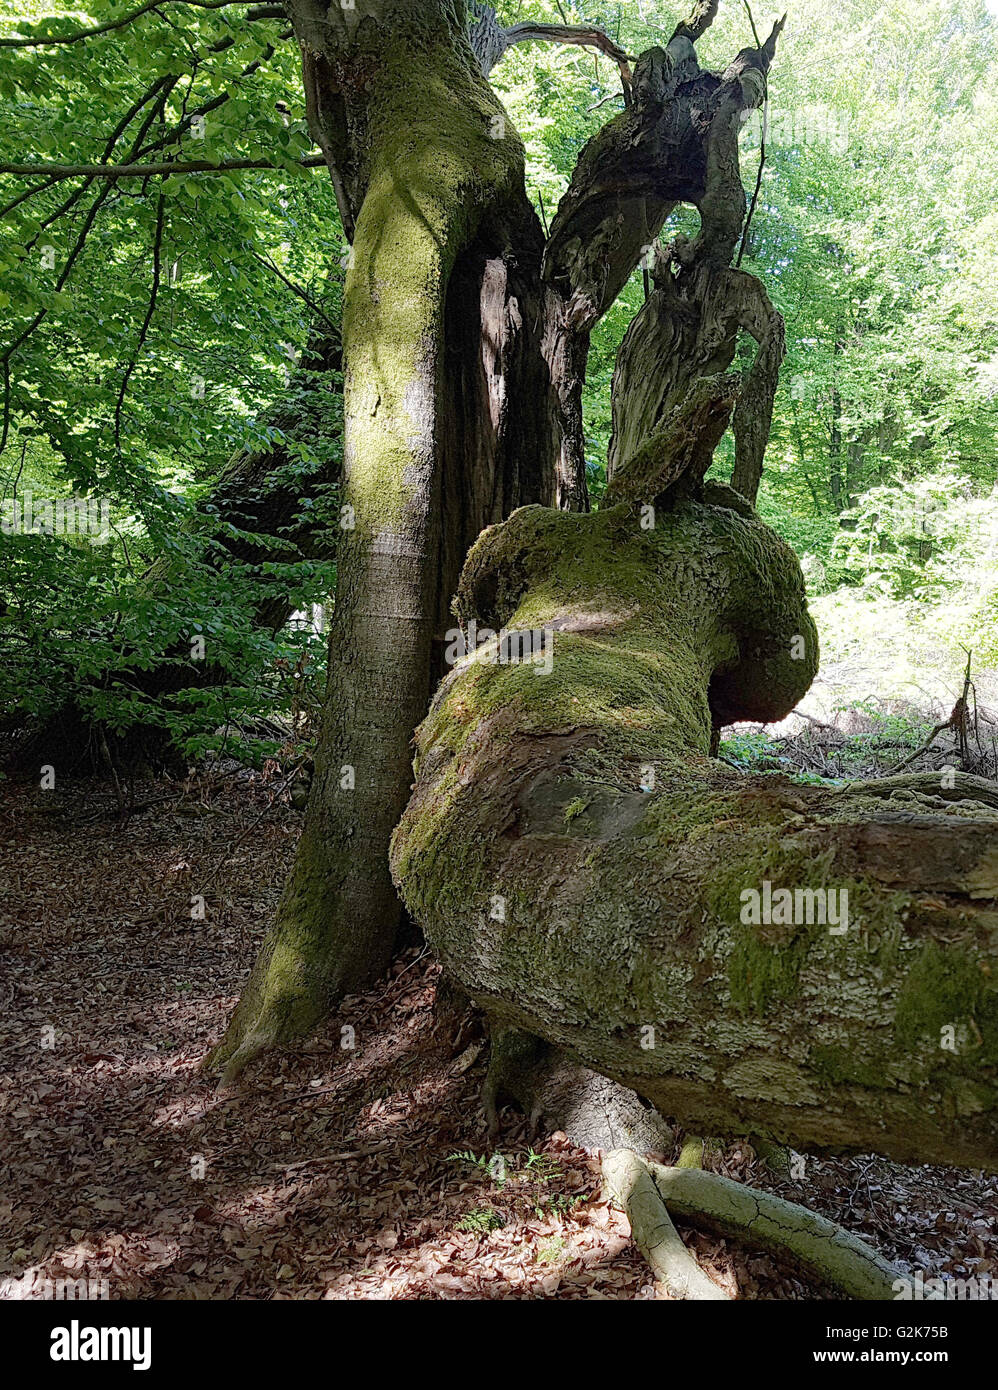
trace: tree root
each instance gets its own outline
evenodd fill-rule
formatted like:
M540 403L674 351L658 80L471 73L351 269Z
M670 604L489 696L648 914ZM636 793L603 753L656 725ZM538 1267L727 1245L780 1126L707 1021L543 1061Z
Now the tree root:
M900 1275L896 1268L880 1256L872 1247L837 1224L796 1204L698 1168L667 1167L638 1157L629 1151L616 1151L608 1155L603 1165L611 1191L628 1199L621 1202L631 1219L635 1240L658 1273L658 1261L671 1253L671 1245L660 1255L657 1244L660 1237L661 1218L656 1218L644 1174L650 1179L659 1203L671 1213L709 1231L776 1254L856 1300L892 1301Z
M235 1084L245 1067L257 1057L276 1043L276 1033L258 1029L247 1035L231 1053L225 1048L224 1041L209 1053L203 1064L203 1069L209 1072L221 1072L216 1090L220 1093L227 1091Z
M673 1130L650 1104L643 1102L633 1090L579 1064L559 1049L524 1031L492 1024L490 1058L483 1098L492 1143L499 1133L499 1108L506 1099L514 1102L528 1118L532 1137L561 1130L573 1144L590 1151L607 1151L624 1147L643 1153L666 1153L673 1145Z
M705 1274L676 1231L647 1164L631 1150L618 1149L607 1155L603 1162L603 1172L611 1197L629 1218L633 1239L648 1262L658 1282L664 1286L671 1298L678 1300L723 1301L730 1297Z

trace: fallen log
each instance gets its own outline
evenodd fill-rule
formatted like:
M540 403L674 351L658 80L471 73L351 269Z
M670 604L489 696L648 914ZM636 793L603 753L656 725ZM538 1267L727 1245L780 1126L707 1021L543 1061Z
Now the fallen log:
M806 690L817 668L817 642L796 557L735 493L694 482L584 516L531 507L484 533L468 555L456 611L497 633L458 662L444 681L416 738L416 785L391 849L394 876L407 905L449 973L502 1029L519 1029L640 1094L665 1117L698 1134L762 1136L804 1151L875 1151L900 1160L998 1168L998 821L992 784L961 775L944 787L934 775L843 787L742 774L709 757L712 728L737 719L776 720L790 711Z

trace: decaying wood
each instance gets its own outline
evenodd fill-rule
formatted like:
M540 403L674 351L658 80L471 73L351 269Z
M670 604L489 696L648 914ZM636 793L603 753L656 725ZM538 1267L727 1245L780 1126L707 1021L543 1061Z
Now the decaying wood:
M746 777L708 757L713 724L782 718L804 694L817 668L817 642L797 558L736 493L709 485L683 493L678 455L698 456L680 430L669 449L648 456L639 491L656 496L664 480L674 480L647 530L643 510L626 501L584 518L528 507L478 540L466 564L457 602L461 620L552 634L547 674L530 662L498 664L480 652L453 668L417 735L417 787L392 843L395 880L447 970L499 1025L531 1033L642 1095L664 1116L699 1134L762 1135L802 1150L874 1150L899 1160L998 1167L998 818L971 778L942 789L934 776L848 787L799 785L781 777ZM761 917L758 903L779 890L791 907Z

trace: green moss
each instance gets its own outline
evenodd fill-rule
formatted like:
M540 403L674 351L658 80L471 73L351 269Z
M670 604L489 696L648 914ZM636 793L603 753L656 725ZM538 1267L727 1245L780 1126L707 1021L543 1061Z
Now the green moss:
M364 536L403 530L413 485L406 473L414 461L423 470L433 463L435 391L447 282L458 255L472 240L478 220L497 199L522 189L523 147L496 96L454 46L448 33L415 46L407 30L405 41L377 38L366 110L369 120L366 142L368 186L356 229L344 300L343 336L348 368L345 386L349 464L348 498Z
M744 1013L767 1014L774 1004L791 1000L797 992L801 969L807 957L810 941L802 935L778 946L769 946L747 932L736 943L728 962L728 982L733 1003Z
M658 517L653 531L642 531L638 514L621 505L587 517L530 506L481 536L468 556L455 606L459 620L498 629L553 631L553 664L548 674L532 663L501 665L491 660L488 646L469 658L419 732L421 752L439 742L457 754L470 733L502 713L509 730L591 728L614 753L642 761L708 752L711 728L708 689L713 672L730 669L733 680L764 687L776 713L791 706L812 677L814 661L793 662L789 655L792 635L808 627L803 591L777 537L732 511L690 503ZM751 656L740 650L731 626L752 609ZM774 613L775 630L759 645L757 609Z
M899 1040L910 1048L927 1042L934 1048L940 1047L944 1027L972 1023L970 1049L975 1062L994 1065L998 1060L998 995L993 978L985 970L986 963L964 950L949 946L944 950L933 940L918 946L914 959L908 968L895 1010L895 1030ZM953 1055L940 1049L940 1056Z
M816 1076L831 1085L854 1084L872 1088L892 1089L894 1082L884 1064L858 1058L841 1047L826 1045L812 1047L808 1059L809 1066Z

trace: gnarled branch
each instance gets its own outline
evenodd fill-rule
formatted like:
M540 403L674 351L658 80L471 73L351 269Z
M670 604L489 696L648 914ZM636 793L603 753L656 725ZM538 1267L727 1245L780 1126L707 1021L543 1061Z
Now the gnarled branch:
M527 22L520 22L507 29L501 25L492 6L472 0L470 10L474 21L469 29L469 39L484 74L488 76L509 49L519 44L530 42L550 42L596 48L618 64L626 96L631 82L630 56L599 27Z

